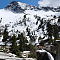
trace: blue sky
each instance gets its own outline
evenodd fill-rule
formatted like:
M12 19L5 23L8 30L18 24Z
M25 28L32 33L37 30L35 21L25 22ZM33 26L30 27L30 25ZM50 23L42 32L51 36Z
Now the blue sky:
M4 8L6 6L12 1L19 1L23 3L26 3L32 5L38 6L38 1L40 0L0 0L0 9Z
M39 6L45 6L56 7L60 6L60 0L0 0L0 9L4 8L5 7L12 1L18 1L24 3L26 3L30 5ZM38 3L38 1L39 1L39 2Z

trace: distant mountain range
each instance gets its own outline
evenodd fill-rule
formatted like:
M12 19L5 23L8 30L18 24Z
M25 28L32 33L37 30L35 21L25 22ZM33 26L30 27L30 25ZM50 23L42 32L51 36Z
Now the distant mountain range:
M60 7L55 8L53 7L39 7L41 8L34 6L30 5L16 1L11 2L7 7L6 5L5 9L9 9L9 10L17 12L17 13L22 12L26 10L33 10L38 11L38 10L51 11L56 12L60 12Z

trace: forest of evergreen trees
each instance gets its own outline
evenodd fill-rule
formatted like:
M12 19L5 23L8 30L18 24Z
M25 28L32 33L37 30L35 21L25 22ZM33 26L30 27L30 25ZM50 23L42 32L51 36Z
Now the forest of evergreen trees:
M22 57L21 54L21 52L26 51L31 51L31 53L30 58L32 55L32 57L36 57L36 52L35 54L36 48L33 47L35 46L31 45L33 44L31 43L36 41L35 30L32 34L30 31L29 27L28 26L26 30L27 32L27 36L29 36L30 40L31 41L28 41L26 36L25 35L25 34L20 32L17 37L14 33L12 36L7 35L9 34L7 26L5 26L5 28L3 32L2 34L1 32L0 30L0 36L1 34L3 35L3 39L2 40L5 44L6 47L7 43L8 43L12 44L10 45L11 49L10 47L10 52L17 55L17 56ZM38 32L41 27L43 32L44 32L44 26L46 25L47 28L46 29L47 33L44 33L44 37L47 36L48 36L48 43L55 43L58 38L59 40L59 31L58 26L55 22L52 26L51 21L52 20L44 21L43 22L43 18L42 20L39 16L35 16L35 18L37 18L36 26L40 20L41 24L37 27L39 28L37 30ZM24 15L23 21L26 26L26 15ZM44 38L39 37L38 40L42 40L41 39L43 40ZM56 16L53 17L56 18ZM58 20L59 20L59 19L58 18ZM13 32L12 31L12 33L13 33ZM34 54L35 55L33 55L33 54Z

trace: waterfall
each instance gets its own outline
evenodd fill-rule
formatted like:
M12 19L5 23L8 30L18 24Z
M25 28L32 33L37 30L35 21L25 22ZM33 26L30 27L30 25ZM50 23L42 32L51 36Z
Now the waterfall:
M42 53L43 51L43 53L46 52L48 56L49 60L54 60L54 57L50 54L52 53L50 53L45 50L37 50L36 52Z
M53 56L48 52L46 50L46 52L48 55L50 60L54 60Z

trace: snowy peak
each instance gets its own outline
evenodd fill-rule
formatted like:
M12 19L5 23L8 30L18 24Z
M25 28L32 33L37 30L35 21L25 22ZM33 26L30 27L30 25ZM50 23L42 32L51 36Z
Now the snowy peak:
M11 6L22 7L20 8L25 9L27 5L27 4L16 1L12 1L10 4Z
M24 12L24 9L20 7L22 6L16 1L12 1L10 4L5 7L5 9L10 10L13 12L20 13Z
M19 2L18 1L18 5L23 9L26 9L27 5L27 4Z
M22 13L26 10L29 10L40 11L40 10L47 11L60 12L60 7L55 7L57 8L51 7L38 7L30 5L16 1L12 1L10 4L5 7L5 9L7 9L13 12L18 13Z
M19 13L21 13L25 11L26 10L39 10L39 8L35 6L30 5L16 1L12 1L10 4L5 7L5 9L7 9L14 12Z

